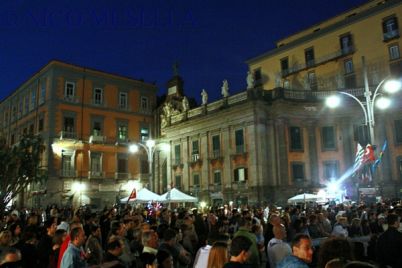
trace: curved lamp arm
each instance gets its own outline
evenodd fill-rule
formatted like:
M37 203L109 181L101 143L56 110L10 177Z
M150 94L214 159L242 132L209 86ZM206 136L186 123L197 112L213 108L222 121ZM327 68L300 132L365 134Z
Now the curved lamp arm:
M364 113L365 119L365 123L367 126L369 122L368 117L368 112L366 111L366 107L364 105L358 98L351 94L346 92L340 91L338 93L348 96L354 99L361 107Z

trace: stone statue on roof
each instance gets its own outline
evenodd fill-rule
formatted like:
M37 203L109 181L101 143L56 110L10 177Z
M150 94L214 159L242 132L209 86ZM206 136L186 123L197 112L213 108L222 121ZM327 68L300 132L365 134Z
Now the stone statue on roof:
M223 84L221 88L221 93L224 98L228 97L229 95L229 89L228 82L225 78L225 80L223 80Z
M189 104L188 100L186 96L184 96L182 100L182 106L183 112L187 112L189 109Z
M247 89L251 89L254 88L255 84L255 80L254 73L253 71L248 71L246 80L247 82Z
M202 89L201 95L202 97L202 105L206 105L208 100L208 93L204 90L206 89Z

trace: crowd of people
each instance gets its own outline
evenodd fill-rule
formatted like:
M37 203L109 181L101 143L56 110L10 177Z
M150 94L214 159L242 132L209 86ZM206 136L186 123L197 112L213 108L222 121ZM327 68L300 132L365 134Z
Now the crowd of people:
M43 210L14 209L7 213L0 223L0 267L39 267L48 268L113 267L132 268L169 267L180 268L190 267L201 268L262 267L276 268L307 267L329 268L342 267L402 267L402 232L400 223L402 215L402 205L396 202L386 202L370 205L352 205L314 206L310 207L294 206L279 208L272 206L251 207L245 206L234 208L227 206L200 211L196 209L142 208L128 206L107 208L100 212L92 212L87 206L75 210L66 207L58 208L54 205Z

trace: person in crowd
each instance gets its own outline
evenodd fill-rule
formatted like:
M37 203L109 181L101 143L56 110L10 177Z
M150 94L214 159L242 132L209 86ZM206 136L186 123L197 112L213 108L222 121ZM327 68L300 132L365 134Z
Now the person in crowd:
M63 256L69 245L71 238L70 236L71 232L72 231L70 231L65 238L65 239L60 247L58 261L57 268L59 268L61 267L61 263ZM71 225L68 226L69 231L78 227L83 228L82 223L80 222L72 222Z
M387 265L393 268L402 267L402 256L401 252L402 246L402 234L398 230L400 226L400 220L397 214L389 214L387 217L388 229L383 233L379 237L377 243L377 257L380 264L385 266Z
M384 232L383 227L382 229L382 224L384 220L384 217L378 218L376 213L375 212L371 212L369 215L369 223L370 229L373 234L379 234Z
M120 240L116 237L115 237L108 241L106 248L106 252L104 260L104 264L106 267L115 268L124 268L128 267L124 264L120 258L120 257L123 253L123 248L124 246Z
M347 220L347 218L340 214L336 216L336 222L333 228L332 233L333 236L344 237L348 237Z
M332 231L332 226L330 221L327 216L327 212L325 211L321 211L323 212L318 213L318 226L323 237L327 237L331 235Z
M253 266L254 267L258 267L260 266L260 262L259 253L256 241L256 237L251 232L250 234L251 228L251 221L252 220L247 217L241 217L239 221L239 227L238 231L234 234L234 237L241 236L247 237L251 242L252 240L252 245L250 251L250 255L247 261L247 263Z
M178 267L180 263L180 265L188 265L191 263L192 259L190 253L186 251L182 246L181 248L177 242L177 236L176 232L172 229L168 229L164 232L163 237L163 241L160 246L158 250L164 250L168 252L173 258L174 263L174 267Z
M101 243L101 231L100 226L94 223L93 223L89 226L90 230L90 234L86 242L85 247L85 251L88 253L89 257L87 261L87 262L90 266L93 265L99 265L102 263L103 257L103 249Z
M318 262L317 267L320 268L324 268L328 261L333 260L331 259L339 258L347 260L354 260L353 250L352 246L348 240L344 237L332 237L325 240L320 246L318 258Z
M305 234L296 234L294 238L293 238L291 242L292 254L286 257L280 262L278 263L277 268L309 268L308 264L312 262L313 255L313 251L312 242L309 236Z
M210 251L214 243L219 242L227 243L229 240L229 236L225 234L223 234L216 232L212 232L208 234L208 237L206 243L207 245L199 249L195 257L194 264L193 268L207 268L208 260Z
M207 230L204 219L203 218L201 214L199 214L197 209L193 209L194 225L195 232L197 233L198 237L198 244L196 248L197 250L202 247L205 246L205 242L207 238Z
M57 229L53 237L53 243L52 250L49 261L49 268L57 268L58 258L60 252L60 248L67 235L67 232L63 229Z
M7 249L6 249L0 253L0 267L15 267L13 268L21 267L21 253L18 249L11 247Z
M71 229L70 234L70 241L61 261L61 268L84 268L88 267L87 265L85 253L82 248L85 242L85 233L81 225L80 227L75 227Z
M248 260L250 256L250 249L252 246L252 241L248 238L244 236L237 236L231 241L230 252L230 257L229 262L228 262L222 267L227 268L240 268L245 267L243 268L253 267L255 267L251 265L246 263Z
M155 262L158 246L159 241L157 233L153 230L149 230L142 233L142 238L141 236L143 247L144 245L143 250L140 256L141 264L142 262L142 267L145 267L147 265L151 265Z
M123 252L119 257L122 261L127 267L131 267L132 263L133 263L135 258L131 251L129 244L129 243L126 238L126 231L124 223L120 221L114 221L113 223L112 221L111 233L108 239L109 242L112 239L118 238L123 244Z
M353 218L349 227L348 230L349 237L356 237L363 236L361 225L361 222L359 218Z
M307 227L308 228L308 232L311 238L313 239L321 237L323 237L323 235L320 230L318 223L318 219L316 215L315 214L311 214L308 218L309 219Z
M170 253L164 250L158 250L156 256L158 267L159 268L173 268L174 266L173 258Z
M21 262L23 267L37 267L38 265L38 259L37 248L36 246L38 241L37 239L37 235L31 227L26 227L23 232L20 242L16 246L16 248L20 250L21 254Z
M11 247L11 243L12 237L11 231L7 230L4 230L0 232L0 253L10 248Z
M255 235L256 239L257 246L259 253L260 261L261 263L261 253L265 251L264 246L264 242L263 229L261 224L253 224L251 230L251 232Z
M10 231L12 236L10 246L14 247L20 241L20 237L22 230L21 225L19 221L12 223L9 228Z
M276 268L277 264L285 258L286 256L291 255L292 251L290 247L284 240L286 237L286 230L284 225L277 225L279 226L274 226L273 230L274 234L274 238L271 239L268 244L268 259L270 267L271 268Z
M38 254L39 266L42 267L48 267L49 263L50 257L53 251L52 247L53 245L53 238L56 231L57 225L56 220L55 218L51 218L45 222L44 225L46 232L39 241L37 248L38 248Z
M229 256L228 247L227 243L221 242L215 242L212 247L209 254L208 262L207 267L210 268L219 268L223 267L225 263L229 262Z

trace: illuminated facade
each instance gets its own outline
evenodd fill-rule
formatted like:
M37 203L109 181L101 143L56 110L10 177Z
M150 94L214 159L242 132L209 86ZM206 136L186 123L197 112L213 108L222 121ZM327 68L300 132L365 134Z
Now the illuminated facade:
M22 133L40 133L45 141L46 150L43 157L43 165L48 168L49 178L45 185L35 185L28 189L25 201L26 205L65 204L69 202L102 205L115 203L116 196L122 195L125 190L124 186L127 182L135 179L139 182L147 178L148 171L146 158L128 154L128 143L141 141L150 137L152 128L152 112L156 104L156 86L126 77L56 61L51 61L16 90L0 104L2 117L1 126L9 144L15 144Z
M365 57L369 87L372 91L384 79L390 76L400 79L402 75L401 43L398 22L402 17L401 1L390 0L386 1L372 1L327 20L277 42L277 48L246 61L254 75L254 86L246 91L188 111L183 111L180 106L180 97L168 99L176 110L161 130L163 141L170 142L172 150L169 158L160 160L159 174L161 191L166 190L170 185L174 185L205 200L220 199L226 202L232 201L240 203L246 200L251 203L267 200L282 202L291 196L302 191L313 192L345 174L353 165L357 141L365 145L369 140L361 107L352 99L344 99L346 106L342 109L332 110L325 106L325 98L339 91L350 93L364 102L364 86L362 56ZM393 102L388 110L375 110L377 155L386 139L389 145L381 164L371 180L348 177L342 185L350 196L357 196L357 187L366 188L377 187L377 195L391 197L400 195L402 172L402 112L401 93L391 97Z

